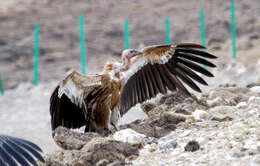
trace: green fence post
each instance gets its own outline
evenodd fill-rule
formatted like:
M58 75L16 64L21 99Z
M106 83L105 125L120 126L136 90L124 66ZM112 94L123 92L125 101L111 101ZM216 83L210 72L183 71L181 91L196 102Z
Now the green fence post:
M203 8L201 11L200 9L200 28L201 34L200 32L201 36L201 42L204 47L208 46L207 45L206 42L206 38L205 23L205 13ZM208 67L205 65L202 66L206 69Z
M80 14L79 19L80 35L80 48L81 58L82 70L82 74L84 74L85 76L86 72L86 52L85 39L84 24L84 15L82 14Z
M205 24L205 15L204 10L203 8L200 12L200 22L201 36L201 42L204 47L206 47L206 39Z
M130 47L130 37L129 28L129 24L128 19L126 19L124 25L124 33L125 45L125 49L129 49Z
M170 29L170 21L168 16L165 20L165 24L166 34L166 44L169 44L167 45L171 44L171 40Z
M232 39L232 45L233 59L236 59L236 30L235 15L235 2L232 0L231 3L231 23Z
M0 74L0 92L3 97L4 94L4 89L1 76Z
M39 61L39 32L40 26L37 24L35 27L35 40L34 55L34 85L37 86L38 84L38 77Z

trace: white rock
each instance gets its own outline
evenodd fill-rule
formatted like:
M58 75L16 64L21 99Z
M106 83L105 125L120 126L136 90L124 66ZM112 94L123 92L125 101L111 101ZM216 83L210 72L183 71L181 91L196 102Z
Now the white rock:
M251 96L248 101L248 110L256 110L254 109L259 110L260 110L260 97Z
M194 116L196 120L205 120L209 118L209 115L206 111L197 109L193 112L193 116Z
M241 109L245 109L247 107L247 103L245 102L241 102L237 104L236 107L236 108Z
M192 132L192 130L186 130L178 135L181 137L185 137L189 136Z
M207 100L208 105L211 107L215 106L222 102L224 100L220 97L216 97L215 99L211 100Z
M222 121L230 121L237 117L236 113L237 111L236 107L232 106L219 106L212 108L209 110L210 114L212 114L212 118L213 120Z
M113 138L118 141L127 142L133 145L142 143L143 140L146 136L143 134L138 133L135 131L131 129L123 129L125 130L121 130L115 133L114 132Z
M205 137L198 137L197 140L201 146L202 145L207 144L209 142L209 138L204 136Z
M162 141L158 143L159 145L160 150L163 150L172 148L176 148L177 144L178 143L174 140L169 140L167 141Z
M255 86L249 89L252 91L253 92L260 93L260 86Z
M252 140L246 140L244 143L244 148L249 149L257 149L256 142Z
M256 103L259 104L260 102L260 97L252 96L251 96L248 101L248 104Z

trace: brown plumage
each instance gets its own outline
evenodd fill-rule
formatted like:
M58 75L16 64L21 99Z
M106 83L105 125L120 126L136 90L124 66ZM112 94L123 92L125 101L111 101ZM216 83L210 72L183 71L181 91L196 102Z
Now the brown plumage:
M52 94L50 101L50 109L52 130L59 126L64 126L70 128L77 128L86 125L85 131L103 131L103 129L111 129L111 127L117 128L117 123L121 116L127 112L132 107L137 104L145 101L154 97L159 93L166 94L168 90L173 91L179 90L188 95L190 95L189 91L185 88L184 83L196 91L201 92L201 91L194 81L204 85L208 84L195 72L197 72L209 77L214 77L211 73L201 66L201 64L210 67L216 66L202 57L214 60L215 56L205 51L203 46L197 44L187 43L176 45L158 45L145 47L141 51L130 49L122 51L122 63L110 63L104 66L104 70L100 75L84 76L75 71L71 72L57 87Z

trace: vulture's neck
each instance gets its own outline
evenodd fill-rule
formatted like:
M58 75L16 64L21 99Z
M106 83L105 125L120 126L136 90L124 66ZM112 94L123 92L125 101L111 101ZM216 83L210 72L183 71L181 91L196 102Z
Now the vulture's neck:
M130 67L126 68L128 67L126 66L122 63L114 62L116 63L108 63L106 64L102 73L103 74L109 74L111 78L111 79L116 80L121 80L122 78L121 72L122 72L128 69Z

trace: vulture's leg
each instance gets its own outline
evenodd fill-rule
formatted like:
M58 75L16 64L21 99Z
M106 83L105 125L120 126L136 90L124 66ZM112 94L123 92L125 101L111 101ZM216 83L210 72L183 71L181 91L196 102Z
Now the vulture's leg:
M111 130L105 127L103 130L103 134L106 136L108 136L108 135L113 133Z
M112 123L111 124L117 132L118 130L119 132L119 128L117 127L118 126Z
M90 131L90 121L92 110L91 108L87 108L86 104L84 102L84 108L86 113L87 110L87 114L86 121L85 132L84 130L85 133Z

